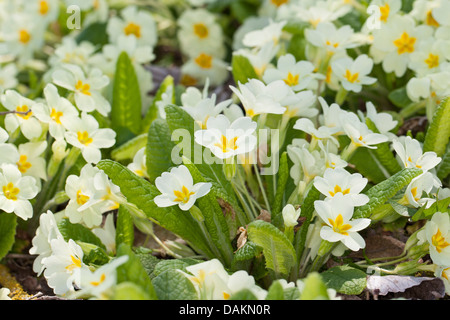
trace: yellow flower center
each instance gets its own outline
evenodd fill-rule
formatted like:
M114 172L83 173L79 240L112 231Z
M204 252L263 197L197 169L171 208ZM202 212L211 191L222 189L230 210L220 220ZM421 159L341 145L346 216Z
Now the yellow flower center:
M209 30L208 29L205 25L206 24L200 23L198 23L193 26L194 32L199 38L203 39L207 38L209 34Z
M438 253L442 253L440 252L445 248L450 245L450 243L448 243L442 235L440 230L438 229L436 233L432 237L432 243L435 247Z
M299 76L298 74L294 76L295 75L291 75L293 74L289 72L287 78L285 79L284 80L285 83L290 86L294 86L298 85L299 81Z
M29 32L27 30L23 29L22 28L19 32L19 40L22 44L26 44L31 40L31 36Z
M91 94L89 90L90 90L90 85L86 83L84 83L80 80L79 79L75 86L75 89L83 94L88 95L90 96Z
M60 117L63 116L63 112L57 111L56 111L53 107L50 115L51 119L57 123L57 124L61 124Z
M329 84L331 81L332 70L331 66L328 66L327 69L325 82Z
M334 195L340 192L344 195L349 194L350 192L350 188L348 188L343 191L342 192L342 188L338 185L337 184L334 188L334 193L333 191L329 191L330 196L334 197Z
M415 187L411 189L411 194L412 194L414 199L417 201L420 199L417 195L417 187Z
M142 37L141 36L141 27L138 25L132 22L130 22L124 29L124 33L128 36L133 34L134 35L138 38Z
M194 60L197 65L204 69L210 69L212 66L212 57L213 56L202 53Z
M224 300L227 300L232 296L226 292L223 292L223 296Z
M187 74L183 74L180 80L180 84L181 84L187 87L192 86L198 85L197 84L197 80L193 77Z
M43 0L41 2L40 0L39 7L39 12L41 15L45 15L47 14L49 10L49 6L47 1Z
M397 50L398 54L400 54L407 53L405 52L410 53L414 52L414 46L417 39L413 37L410 37L407 32L403 32L403 33L400 38L394 41L394 45L399 49Z
M238 137L235 137L231 139L227 139L224 135L222 135L221 142L216 143L215 146L221 149L223 153L226 153L231 150L235 150L239 147L236 144Z
M281 7L280 6L289 2L289 0L271 0L271 3L277 7Z
M428 57L425 61L425 62L428 66L429 69L431 69L439 66L439 56L434 54L430 53Z
M89 202L90 197L83 194L82 194L81 190L78 190L76 196L76 200L77 202L80 206L85 204L88 200Z
M78 258L71 255L71 259L73 263L70 265L66 266L66 268L65 269L71 272L72 271L76 268L81 268L81 260Z
M380 7L380 14L381 12L380 20L386 23L389 16L390 11L390 7L388 3L384 4L386 5Z
M21 106L17 106L16 111L17 116L18 116L26 120L30 118L32 114L32 112L27 105L23 105Z
M99 281L93 281L89 283L94 286L98 286L104 282L106 278L105 274L101 274Z
M24 173L33 166L32 165L31 163L27 161L27 156L25 155L20 155L19 161L16 163L20 172L23 173Z
M352 74L350 70L347 69L345 74L344 77L346 79L351 83L360 82L359 77L359 73L356 73L358 72Z
M15 187L13 183L11 182L10 181L7 185L2 188L4 196L9 200L17 201L17 195L19 194L20 190L19 188Z
M186 203L189 201L190 197L190 196L194 194L194 192L190 192L185 186L183 186L181 191L175 190L174 189L174 194L176 197L174 201L177 202L181 202Z
M89 137L89 135L87 131L83 131L85 132L77 132L78 139L80 143L86 146L87 146L93 142L93 139Z
M340 45L339 44L338 42L332 44L328 39L326 42L326 45L331 46L335 48L336 48Z
M334 221L330 218L328 220L333 229L334 232L339 233L343 235L348 235L348 230L351 229L351 225L349 224L344 224L343 222L343 218L341 214L339 214Z
M426 17L426 21L425 21L427 25L437 27L441 26L440 25L434 18L432 15L432 11L430 9L427 13Z

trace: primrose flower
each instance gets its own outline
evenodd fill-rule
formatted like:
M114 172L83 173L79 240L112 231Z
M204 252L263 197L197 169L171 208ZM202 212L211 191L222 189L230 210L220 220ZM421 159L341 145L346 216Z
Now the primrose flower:
M144 10L139 10L137 6L128 6L120 11L120 16L113 17L108 20L107 29L107 33L111 43L115 43L121 34L129 37L134 36L138 41L138 45L149 45L147 46L155 47L158 38L156 24L152 15L148 12Z
M301 208L300 208L296 210L294 206L292 204L288 204L283 208L282 213L284 224L287 227L295 227L298 223L298 221L297 221L299 217L301 212Z
M16 66L14 65L16 64L6 64L8 65L0 66L0 95L4 91L8 89L12 89L16 87L18 84L17 75L18 71Z
M342 194L344 198L355 206L360 206L366 204L369 200L368 195L360 194L367 184L368 180L358 173L351 174L346 170L342 168L336 168L334 169L328 168L324 173L323 177L316 176L314 180L314 187L328 198L334 197L338 194Z
M398 122L397 120L393 120L393 118L391 114L384 112L377 112L376 108L372 102L368 101L366 104L366 111L367 109L366 117L370 119L375 125L379 132L387 136L391 139L397 136L389 131L393 130L397 126ZM360 115L364 122L365 122L364 117Z
M138 151L133 158L133 160L127 167L137 175L141 177L148 178L149 178L148 173L146 162L146 148L144 147L138 150Z
M280 46L276 45L272 42L267 42L262 48L258 48L250 49L246 48L240 49L234 52L233 55L240 55L246 57L249 61L253 67L258 77L262 77L266 69L271 66L271 62L278 52L279 52Z
M44 95L47 103L38 103L33 106L32 110L36 118L40 120L40 121L49 125L49 132L51 136L57 140L63 139L66 130L62 124L61 117L66 116L72 117L74 116L78 116L78 111L72 104L72 103L65 98L61 97L58 92L56 87L52 84L48 84L44 89Z
M332 65L332 69L341 82L342 86L348 91L359 92L361 91L363 85L370 85L376 82L377 79L372 77L366 76L372 71L373 65L373 60L364 54L359 56L354 60L350 58L344 58L333 61Z
M414 178L407 187L404 198L406 203L407 204L416 208L421 207L425 202L426 204L427 199L422 199L423 193L429 194L434 187L440 187L441 185L440 181L436 186L436 180L433 175L429 172L424 172L424 173Z
M83 112L80 118L73 116L66 116L60 120L68 131L64 135L67 142L75 147L80 149L85 160L89 163L98 163L101 159L101 153L100 149L105 148L109 148L113 146L115 142L116 133L112 129L106 128L99 128L99 124L93 116Z
M365 147L370 149L374 149L378 148L375 145L388 141L388 136L381 134L372 132L365 123L352 121L346 121L343 125L344 130L349 138L351 139L351 145L354 147Z
M429 243L429 248L430 256L433 262L438 265L445 266L450 266L450 220L449 216L447 212L437 212L432 216L431 220L427 221L425 226L417 235L420 244L427 242Z
M397 12L401 10L402 5L402 1L400 0L372 0L370 4L370 5L374 5L378 7L380 11L380 17L379 21L384 24L391 20L397 13Z
M80 246L76 244L74 240L70 239L67 243L62 236L57 238L50 240L50 245L52 254L48 257L42 258L42 263L45 269L44 272L44 276L46 279L49 286L53 289L55 294L62 295L69 293L70 291L74 291L74 285L80 288L80 282L81 268L88 268L83 262L83 252Z
M313 45L320 48L325 49L328 53L332 55L339 51L355 47L356 45L352 40L352 38L354 31L350 26L346 25L343 26L338 29L336 27L332 22L321 22L317 24L316 29L305 29L305 36L308 41Z
M9 296L10 292L11 291L7 288L0 288L0 300L12 300Z
M449 282L450 276L450 267L446 266L437 266L436 271L435 269L434 275L442 280L444 284L446 294L450 294L450 280Z
M253 151L256 146L257 140L254 133L258 124L247 117L239 118L231 123L227 117L223 115L219 115L213 118L209 118L207 122L207 126L205 130L199 130L194 133L195 141L199 144L204 146L211 150L214 155L220 159L226 159L240 154L244 154Z
M299 130L303 131L310 135L312 139L311 143L316 142L319 140L330 140L338 146L339 144L338 140L333 136L336 133L335 128L331 128L326 126L320 126L318 129L311 120L306 118L299 118L296 122L293 128Z
M247 116L252 118L257 115L270 113L273 114L283 114L287 109L282 106L284 98L295 99L294 95L290 95L292 92L288 85L286 85L283 81L279 80L270 83L266 85L261 81L257 79L250 79L246 84L238 83L239 89L232 86L230 88L238 97L244 108Z
M243 39L243 44L248 47L256 48L260 48L268 43L272 44L272 43L276 45L279 41L282 34L282 31L287 22L286 21L276 22L270 21L269 25L268 25L261 29L248 32Z
M121 256L101 266L93 272L88 268L82 268L80 275L80 284L81 290L75 293L75 296L96 298L101 299L108 299L110 292L117 283L117 268L127 262L129 256Z
M430 151L423 153L422 147L419 141L408 136L401 139L395 139L393 142L393 147L396 152L399 159L404 168L408 168L415 167L420 169L424 172L428 171L435 167L440 163L442 159L434 152Z
M295 8L295 17L309 23L314 29L321 22L332 22L345 15L351 10L351 6L348 5L340 6L336 3L340 1L315 1L313 5L309 7L298 5Z
M188 211L194 204L197 199L208 194L211 188L211 183L198 183L194 184L192 176L186 166L183 165L173 168L169 172L165 172L155 180L155 185L162 194L155 197L154 200L155 204L159 207L166 207L178 205L181 210Z
M114 220L114 215L109 213L106 217L103 227L96 227L92 229L92 231L101 241L105 246L107 250L108 253L115 253L116 251L116 230Z
M428 74L420 78L416 77L411 78L408 82L406 86L408 96L412 101L417 102L423 99L429 99L437 105L440 105L442 100L450 94L450 71L444 71Z
M18 216L24 220L30 219L33 215L33 209L30 200L34 198L40 190L35 179L30 176L25 176L23 177L17 166L10 164L4 164L1 166L0 179L0 209L6 212L10 213L14 212Z
M211 84L217 86L221 84L228 78L229 74L228 65L225 61L205 52L200 52L199 54L189 59L181 68L181 72L183 76L188 77L194 84L205 85L206 79L210 80Z
M78 65L79 67L84 68L96 51L96 47L92 43L88 41L83 41L79 43L73 38L68 36L62 38L61 42L55 45L55 50L53 54L49 57L49 64L54 68L58 68L66 64Z
M76 65L64 64L61 68L57 69L52 75L53 83L74 93L74 97L76 105L81 111L90 112L96 110L102 115L107 116L111 109L111 105L103 96L101 92L109 83L109 79L99 68L94 68L86 75L82 69Z
M395 72L396 77L400 77L404 75L410 62L410 55L416 51L419 42L431 36L433 31L430 27L422 25L417 27L413 18L406 15L402 16L396 14L392 19L381 28L374 31L374 40L371 49L371 54L376 64L382 62L383 70L388 73Z
M181 29L178 32L178 38L180 42L181 50L190 57L195 57L202 52L200 50L207 54L209 54L221 59L225 58L224 36L220 25L216 21L216 16L204 8L185 10L182 15L178 18L177 23Z
M47 211L46 213L42 213L39 218L40 223L32 240L32 246L28 252L33 255L38 255L33 263L33 271L39 275L43 272L44 268L42 261L44 258L49 257L52 253L50 242L52 240L62 236L58 228L57 223L55 216L52 211Z
M354 207L353 205L345 200L344 195L339 193L332 198L322 201L318 200L314 202L314 206L317 213L326 225L320 230L320 235L322 239L331 242L341 242L348 248L353 251L357 251L360 249L365 247L365 242L362 236L357 233L370 225L371 221L370 219L363 218L351 220L353 215Z
M47 148L47 141L43 141L23 143L18 146L18 150L19 158L16 164L19 170L23 176L30 176L34 177L38 182L40 178L41 179L46 180L47 176L46 160L44 159L43 154Z
M448 61L446 57L448 56L448 45L446 46L447 42L446 40L438 39L432 37L422 41L418 46L417 50L410 55L410 59L409 68L415 71L418 78L420 78L429 74L436 73L440 71L444 71L447 65Z
M288 85L295 91L299 91L307 88L313 79L318 76L313 75L315 67L311 62L307 61L301 61L297 62L292 54L287 54L279 57L277 64L277 68L267 68L263 76L263 80L267 83L270 83L277 80L282 80Z
M42 127L38 119L34 115L32 109L35 104L34 101L24 97L14 90L7 90L1 97L1 102L6 109L10 111L14 111L18 112L5 115L5 129L10 133L14 132L18 127L27 139L31 140L40 136L42 132Z
M208 261L186 267L188 273L182 272L195 286L201 300L228 300L233 294L245 289L249 290L259 299L264 299L267 293L267 292L255 284L255 279L245 271L241 270L230 275L228 273L224 268L221 262L217 259L213 259Z

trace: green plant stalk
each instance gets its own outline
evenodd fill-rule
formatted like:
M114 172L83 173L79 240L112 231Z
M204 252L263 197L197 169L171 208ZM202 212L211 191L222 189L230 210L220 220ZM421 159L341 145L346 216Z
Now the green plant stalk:
M266 207L266 208L270 213L271 211L271 209L266 192L266 191L262 182L261 175L260 177L259 169L256 163L254 164L253 164L255 171L258 183L264 200Z

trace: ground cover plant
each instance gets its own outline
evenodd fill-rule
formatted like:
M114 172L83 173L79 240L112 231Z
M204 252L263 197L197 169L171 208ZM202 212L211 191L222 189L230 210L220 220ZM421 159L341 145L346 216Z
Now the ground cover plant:
M0 299L215 300L412 299L446 299L450 293L450 154L449 150L450 126L450 1L446 0L320 0L19 0L0 0Z

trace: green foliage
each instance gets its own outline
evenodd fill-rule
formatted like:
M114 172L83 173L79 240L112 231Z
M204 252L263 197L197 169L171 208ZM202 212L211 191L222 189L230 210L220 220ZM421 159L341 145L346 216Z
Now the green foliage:
M324 282L320 274L316 272L311 272L304 280L304 287L300 296L300 300L329 300L329 296L327 291L327 287Z
M248 82L249 79L259 78L258 77L253 66L252 65L246 57L241 55L235 54L232 58L232 72L234 80L236 84L240 83L244 84Z
M64 218L58 223L58 227L65 240L67 241L71 239L75 241L79 241L91 244L101 248L106 249L102 242L91 230L84 226L80 224L74 224L70 222L68 218Z
M132 61L126 52L122 52L117 61L114 82L113 96L111 110L111 116L112 126L118 134L118 140L125 142L124 137L124 131L130 130L135 135L139 135L141 132L141 114L142 104L139 84Z
M431 151L435 151L438 156L443 156L446 152L450 137L450 98L446 98L438 107L434 114L426 134L425 139L423 146L423 152Z
M134 225L132 213L130 211L126 206L120 205L118 212L116 224L116 237L115 239L116 243L116 247L120 247L120 244L124 243L132 247L134 243Z
M198 300L198 295L194 286L190 280L178 270L169 269L156 276L152 281L154 287L159 300Z
M255 220L248 225L247 231L249 240L253 242L262 248L266 263L266 267L274 271L276 276L279 277L287 276L296 262L296 255L295 250L288 238L277 228L270 223L260 220Z
M13 246L15 242L16 229L17 225L17 216L12 213L1 212L0 215L0 260L6 256Z
M338 293L349 295L357 295L361 294L366 286L366 280L367 274L361 270L353 268L347 265L340 266L334 267L325 271L320 274L326 286L329 288L335 289Z
M410 183L412 179L416 177L422 173L422 170L414 168L406 168L387 179L381 182L369 189L367 193L366 193L369 198L369 202L362 206L356 208L353 216L356 220L356 218L365 218L369 217L374 210L378 207L382 205L389 199L396 195L399 191Z

